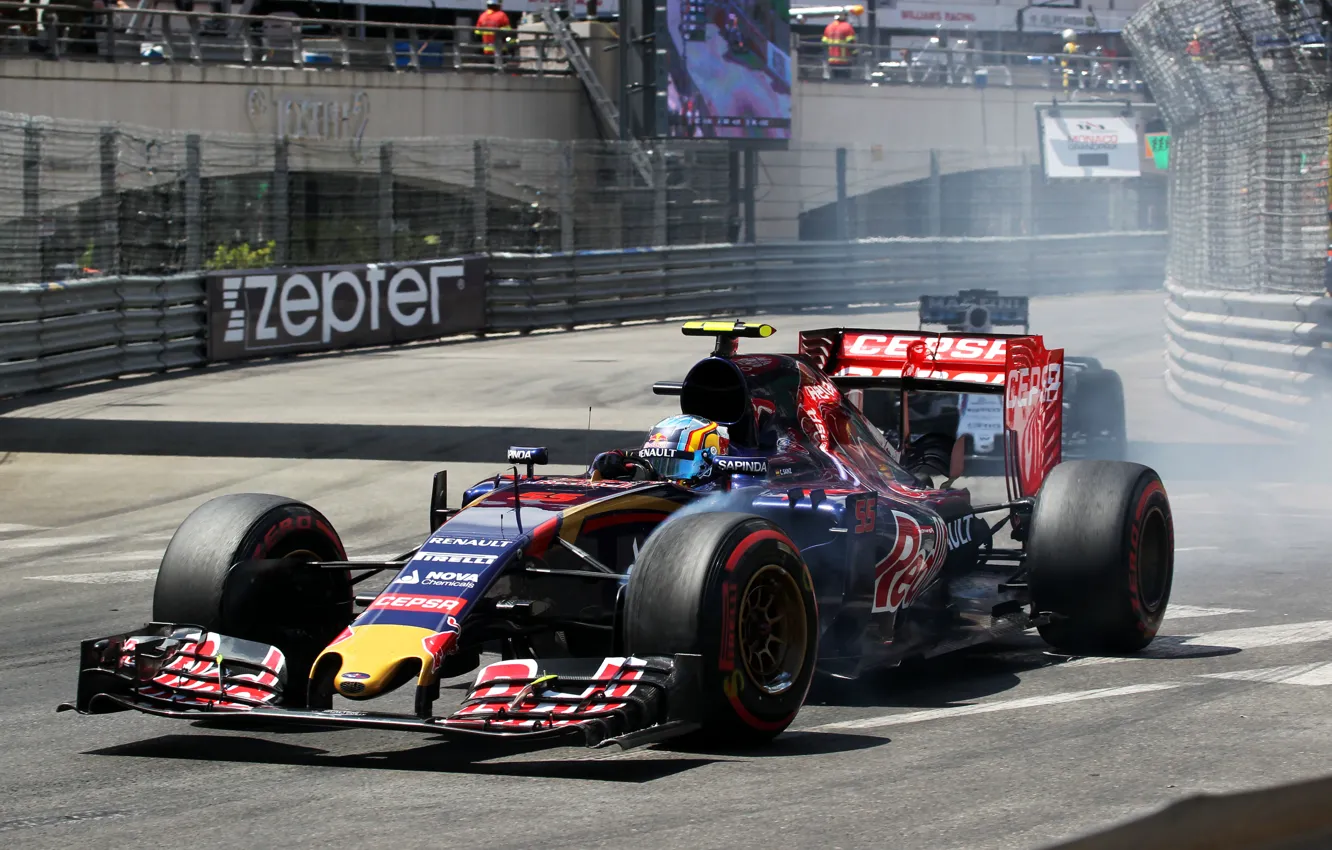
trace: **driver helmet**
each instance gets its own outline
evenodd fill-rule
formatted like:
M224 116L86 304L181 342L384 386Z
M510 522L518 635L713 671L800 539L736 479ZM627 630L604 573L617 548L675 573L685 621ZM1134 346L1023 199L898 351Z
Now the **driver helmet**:
M640 452L641 460L648 464L663 478L687 485L698 484L712 476L712 458L728 453L729 441L726 430L715 422L691 415L676 415L661 421L651 431Z

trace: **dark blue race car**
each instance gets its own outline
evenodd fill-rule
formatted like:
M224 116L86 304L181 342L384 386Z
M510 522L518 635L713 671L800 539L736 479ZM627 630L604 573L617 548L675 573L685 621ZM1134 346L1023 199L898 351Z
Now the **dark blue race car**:
M709 423L694 433L653 433L644 448L619 453L580 476L537 476L548 453L540 447L511 448L506 471L470 489L463 508L445 507L445 473L435 476L428 533L419 547L389 563L351 563L332 524L314 508L286 497L252 494L224 496L201 505L183 522L164 554L155 588L152 623L123 634L83 641L75 709L85 714L132 709L175 718L210 717L238 724L354 725L465 737L490 736L628 746L691 733L735 744L770 740L794 720L817 673L844 678L1034 627L1056 648L1079 652L1131 652L1150 644L1164 615L1172 583L1174 547L1170 504L1159 476L1142 465L1109 461L1061 462L1062 351L1047 351L1039 337L835 329L803 332L797 355L738 353L739 339L772 335L771 326L695 321L684 332L716 338L716 348L680 381L656 384L657 394L678 397L682 416ZM865 390L956 391L961 387L1001 399L1009 464L1007 500L983 505L955 486L964 447L953 434L913 433L905 420L893 445L857 406ZM412 712L375 712L369 702L405 688L414 696ZM462 700L441 706L441 682L476 671ZM357 594L358 582L386 571L394 577L381 592Z

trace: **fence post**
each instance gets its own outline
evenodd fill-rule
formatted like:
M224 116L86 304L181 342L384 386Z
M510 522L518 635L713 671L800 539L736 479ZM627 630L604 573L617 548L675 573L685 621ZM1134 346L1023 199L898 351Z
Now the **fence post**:
M121 271L120 208L116 177L117 156L118 152L116 129L112 126L103 126L99 132L100 200L99 218L101 231L94 243L94 267L109 275Z
M756 205L755 201L758 170L757 151L753 149L745 149L743 153L744 184L743 189L744 219L744 241L751 244L757 242L756 227Z
M17 282L37 282L42 275L42 252L40 238L40 201L41 131L35 123L30 121L25 124L22 169L22 192L23 224L20 230L18 255L15 273Z
M1021 193L1021 206L1019 228L1019 235L1036 236L1036 223L1034 219L1034 186L1035 178L1034 169L1029 160L1028 154L1024 150L1021 160L1022 164L1020 181Z
M669 244L667 172L664 144L658 142L652 159L653 171L653 228L652 245L665 246Z
M489 180L489 168L490 154L488 141L482 139L474 141L474 156L473 217L473 249L479 251L484 251L489 247L488 232Z
M848 240L848 215L846 171L847 167L847 149L839 146L836 150L836 240L843 241Z
M560 146L559 193L558 202L559 208L560 250L567 253L575 250L575 174L574 141L564 141Z
M203 238L201 175L201 136L197 134L188 134L185 141L186 158L185 179L185 209L186 255L185 269L191 271L202 268L204 251Z
M728 153L728 191L727 214L727 229L726 242L735 243L739 241L741 221L741 179L740 152L731 149Z
M395 252L394 225L394 191L393 142L383 142L380 146L379 156L378 215L378 253L380 261L387 262L393 261Z
M273 257L275 265L284 265L289 261L291 239L290 216L289 141L285 138L280 138L275 142L273 184L270 196L270 216L273 223L274 249Z
M928 183L927 202L927 229L926 236L937 237L942 234L942 180L938 153L937 149L930 149L930 171Z

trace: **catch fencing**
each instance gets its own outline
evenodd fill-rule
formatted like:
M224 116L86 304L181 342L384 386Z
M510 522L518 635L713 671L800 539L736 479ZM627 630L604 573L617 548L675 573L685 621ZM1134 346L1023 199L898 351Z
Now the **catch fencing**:
M1167 241L1164 233L1125 233L1007 239L901 239L835 243L797 242L761 246L729 245L543 255L492 254L484 257L484 317L466 333L533 330L615 322L891 304L977 285L1027 295L1157 288ZM292 339L288 352L272 345L252 357L367 344L365 303L404 326L427 314L426 283L414 284L410 273L386 282L382 266L345 269L340 278L284 268L280 277L255 276L253 310L225 293L244 290L245 270L160 277L117 277L52 285L0 286L0 397L131 374L157 372L209 363L211 329L242 330L244 339L260 338L259 326L300 330L307 339ZM979 273L981 257L988 259L988 273ZM365 285L381 287L367 297Z
M1313 4L1272 0L1151 0L1131 19L1124 32L1170 131L1171 213L1172 240L1167 276L1186 288L1295 293L1321 292L1328 237L1328 83L1319 22L1305 11Z
M60 281L85 276L167 274L192 270L419 260L468 252L540 253L747 242L941 236L1026 236L1163 229L1166 214L1162 179L1079 184L1041 180L1036 155L1015 149L899 151L873 145L846 148L796 144L789 150L759 152L753 218L748 217L741 191L742 159L725 141L679 140L652 145L653 187L644 184L621 142L448 138L365 139L356 98L338 105L342 138L306 139L295 125L273 136L183 133L140 127L0 114L0 282ZM256 94L255 110L279 108Z
M1313 4L1272 0L1151 0L1130 21L1124 32L1170 133L1170 245L1167 267L1167 388L1179 401L1209 413L1288 434L1302 433L1328 414L1332 385L1332 301L1326 296L1324 274L1328 244L1329 77L1320 21L1310 13Z

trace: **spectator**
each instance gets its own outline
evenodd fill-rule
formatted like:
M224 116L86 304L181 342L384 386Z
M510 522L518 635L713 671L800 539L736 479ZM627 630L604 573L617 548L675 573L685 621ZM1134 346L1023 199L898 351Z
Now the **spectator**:
M475 30L475 34L481 38L483 53L487 58L494 58L496 51L496 43L497 37L503 38L506 43L508 38L499 34L499 30L510 28L510 21L507 15L501 8L501 0L487 0L486 9L478 18Z
M1060 62L1062 81L1064 90L1074 87L1073 77L1079 75L1078 66L1073 58L1079 53L1080 47L1077 41L1076 32L1071 28L1063 31L1062 36L1064 40Z
M855 29L847 22L845 13L836 13L833 21L825 28L822 40L828 47L828 64L834 77L849 78L851 62L851 44L855 42Z

